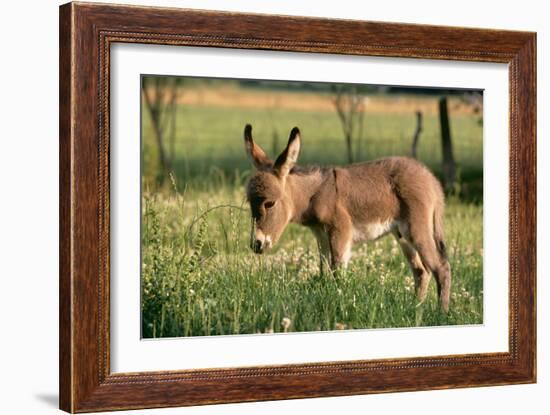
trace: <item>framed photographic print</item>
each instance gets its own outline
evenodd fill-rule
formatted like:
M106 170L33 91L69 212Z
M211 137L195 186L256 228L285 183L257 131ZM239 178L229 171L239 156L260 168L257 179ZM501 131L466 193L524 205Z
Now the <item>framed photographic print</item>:
M536 38L535 33L98 4L70 3L60 7L60 407L68 413L525 383L536 381L536 211L536 161Z

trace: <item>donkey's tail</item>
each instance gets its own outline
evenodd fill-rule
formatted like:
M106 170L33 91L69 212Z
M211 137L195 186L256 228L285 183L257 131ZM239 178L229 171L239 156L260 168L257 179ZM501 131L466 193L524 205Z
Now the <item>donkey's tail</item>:
M444 209L444 205L443 194L437 202L434 209L433 220L433 235L436 246L440 254L446 259L447 259L446 245L444 239L443 219Z

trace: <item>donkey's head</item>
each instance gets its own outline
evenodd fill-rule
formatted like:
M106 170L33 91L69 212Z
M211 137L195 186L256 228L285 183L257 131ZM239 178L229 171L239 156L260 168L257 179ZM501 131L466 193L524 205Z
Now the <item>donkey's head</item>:
M252 129L251 125L246 125L244 132L245 146L247 153L256 169L248 184L247 191L247 197L250 205L252 217L251 240L251 248L257 253L262 253L273 246L278 240L293 215L293 205L287 182L288 175L295 164L300 150L300 132L296 126L291 130L289 140L285 149L278 157L275 162L271 161L260 147L254 143L252 136Z

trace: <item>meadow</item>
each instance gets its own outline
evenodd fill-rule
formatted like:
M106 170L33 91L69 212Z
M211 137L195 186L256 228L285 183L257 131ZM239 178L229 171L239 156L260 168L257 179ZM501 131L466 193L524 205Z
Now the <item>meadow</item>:
M391 236L376 241L355 245L349 268L335 275L320 274L316 242L308 229L290 224L275 249L266 255L255 255L249 248L250 214L245 199L244 186L252 170L243 148L242 130L247 121L253 124L256 141L273 157L283 149L289 129L297 124L303 132L303 145L300 157L300 164L345 164L344 142L337 116L329 111L220 107L185 104L177 106L178 126L173 144L173 171L167 184L159 188L155 182L158 169L150 122L144 110L142 129L143 156L142 221L142 336L146 338L400 327L483 323L483 273L482 128L474 114L460 114L452 117L451 124L459 175L458 187L447 199L445 222L446 239L453 277L450 313L444 314L438 308L435 281L431 283L429 296L421 306L416 303L412 275L398 245ZM357 161L373 159L385 155L408 154L415 123L414 113L367 113L362 131L355 143ZM441 147L437 114L425 114L418 158L439 175Z

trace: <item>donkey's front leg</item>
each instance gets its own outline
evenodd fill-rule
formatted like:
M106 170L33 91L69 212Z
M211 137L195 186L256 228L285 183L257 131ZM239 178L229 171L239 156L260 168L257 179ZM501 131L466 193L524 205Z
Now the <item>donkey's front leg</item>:
M311 228L316 238L319 251L320 265L320 274L324 275L326 270L330 269L331 265L331 253L328 233L325 227L320 225Z
M329 231L329 239L331 255L331 266L333 270L335 270L341 267L346 268L351 256L351 252L353 236L353 228L348 213L342 210L338 214L337 219Z

